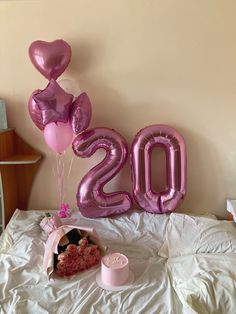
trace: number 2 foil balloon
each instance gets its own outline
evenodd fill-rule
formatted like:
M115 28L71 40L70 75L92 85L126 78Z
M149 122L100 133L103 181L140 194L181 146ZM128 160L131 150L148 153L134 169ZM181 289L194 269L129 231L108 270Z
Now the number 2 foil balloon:
M94 129L86 130L77 136L73 142L72 147L76 156L85 158L89 157L95 153L98 149L103 148L106 152L105 158L97 165L90 170L82 179L79 185L77 193L77 204L81 212L84 216L92 218L101 217L124 213L132 207L132 199L128 192L120 192L105 193L103 190L104 186L122 169L127 159L127 153L128 151L126 141L120 134L113 130L106 128L96 128Z

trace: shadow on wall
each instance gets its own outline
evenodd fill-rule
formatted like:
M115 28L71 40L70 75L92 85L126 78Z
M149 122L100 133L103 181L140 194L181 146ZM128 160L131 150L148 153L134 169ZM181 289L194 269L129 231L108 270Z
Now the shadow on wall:
M221 188L221 173L219 167L219 162L217 158L217 150L213 142L206 138L191 130L187 130L181 127L177 128L184 137L186 142L187 152L187 193L186 198L179 212L190 212L199 214L209 212L221 216L223 212L216 212L216 208L224 208L223 200L220 196ZM212 194L212 187L214 187L214 194ZM211 204L215 204L213 209Z

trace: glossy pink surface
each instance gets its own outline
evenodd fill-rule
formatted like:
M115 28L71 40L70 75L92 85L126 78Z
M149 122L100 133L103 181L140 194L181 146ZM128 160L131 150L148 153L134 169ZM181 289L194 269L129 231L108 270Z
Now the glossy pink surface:
M140 130L133 140L131 152L131 158L132 180L134 197L139 206L151 213L169 213L175 210L180 205L184 198L186 193L186 170L187 165L186 156L185 142L183 138L174 128L164 125L152 125ZM167 185L164 191L154 193L151 182L151 156L152 150L155 146L159 146L164 149L166 156L166 179Z
M29 56L33 64L37 70L49 80L52 79L57 79L65 70L70 62L71 58L71 48L68 43L63 40L59 39L52 42L48 42L39 40L35 41L30 45L29 50Z
M128 192L120 192L105 193L103 189L106 183L107 183L117 174L118 174L123 167L127 159L127 144L124 138L114 130L106 128L95 128L84 131L75 138L72 144L73 152L79 157L87 158L91 156L100 148L104 149L106 152L105 158L97 165L90 170L82 179L77 190L77 204L81 212L84 216L93 218L102 217L123 213L130 209L132 204L132 199Z

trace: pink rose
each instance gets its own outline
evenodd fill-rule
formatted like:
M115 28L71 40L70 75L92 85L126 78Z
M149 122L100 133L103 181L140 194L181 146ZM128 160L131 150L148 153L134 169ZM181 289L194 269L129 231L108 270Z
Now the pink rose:
M57 268L60 270L66 269L67 263L63 262L59 262L57 265Z
M60 261L64 261L67 260L69 256L68 255L66 252L62 252L64 253L60 253L58 256L58 260Z
M66 249L66 251L70 253L77 252L77 246L74 244L69 244Z
M79 270L85 270L86 268L86 262L81 258L78 263L78 266Z
M87 238L82 238L79 242L79 246L84 247L86 247L88 245L88 241Z
M84 255L87 256L85 255L90 255L91 253L91 248L90 247L86 247L84 250Z
M82 247L77 247L78 254L81 255L83 254L84 250L84 248Z
M98 249L97 245L92 245L91 248L91 254L94 254L97 250Z

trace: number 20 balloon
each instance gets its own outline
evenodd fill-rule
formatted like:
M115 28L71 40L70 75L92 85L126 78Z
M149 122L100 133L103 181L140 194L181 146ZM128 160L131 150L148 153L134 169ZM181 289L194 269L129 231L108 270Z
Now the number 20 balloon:
M185 143L183 137L174 129L168 126L162 125L153 125L143 129L136 135L132 144L131 155L131 167L134 199L146 211L152 213L169 213L175 210L180 204L184 198L186 193L186 156ZM104 185L116 175L123 167L127 158L127 144L123 137L113 130L106 128L94 128L96 129L87 130L79 134L75 139L72 146L76 155L80 157L89 157L94 154L97 149L102 148L106 150L106 155L103 161L90 170L82 179L77 192L77 203L79 208L84 216L92 218L108 216L125 212L131 207L132 203L131 196L126 192L121 192L105 193L103 190ZM154 192L151 183L151 156L153 148L159 146L164 149L166 156L166 177L167 186L165 190L160 192Z

